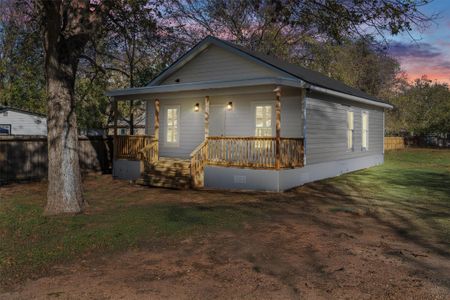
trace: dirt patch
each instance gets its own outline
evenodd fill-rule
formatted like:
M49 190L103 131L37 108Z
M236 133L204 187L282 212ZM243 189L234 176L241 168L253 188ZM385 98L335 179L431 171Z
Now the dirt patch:
M369 299L448 299L450 295L450 264L449 253L444 250L436 251L436 247L409 239L384 222L378 220L364 210L334 209L339 194L328 186L311 185L282 195L257 193L240 194L224 192L176 191L134 187L121 182L117 188L119 193L140 193L140 201L149 201L157 195L160 201L207 203L220 203L235 207L251 207L264 211L268 218L246 224L242 230L206 233L179 240L151 244L124 253L82 260L70 265L57 266L51 276L29 281L1 295L1 299L140 299L144 298L159 299L166 298L189 299L219 298L244 299L350 298ZM342 206L347 203L341 199Z

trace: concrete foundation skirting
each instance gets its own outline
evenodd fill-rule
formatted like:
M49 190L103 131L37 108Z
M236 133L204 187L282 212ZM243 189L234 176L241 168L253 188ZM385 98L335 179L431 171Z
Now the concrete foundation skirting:
M214 166L205 166L204 182L206 188L225 189L259 190L272 191L282 191L311 182L340 175L346 173L382 164L384 160L383 154L375 155L344 160L327 162L309 165L302 168L277 170L260 170Z
M241 168L213 166L205 166L204 177L204 185L206 188L242 190L281 191L287 190L294 187L300 186L306 183L337 176L346 173L382 164L384 160L383 154L374 155L344 160L327 162L308 165L302 168L275 170L260 170ZM140 178L140 162L128 160L115 160L113 163L113 176L117 178L131 180L136 180Z
M140 163L139 161L120 159L118 160L114 160L113 163L113 177L121 179L132 180L136 180L140 178Z

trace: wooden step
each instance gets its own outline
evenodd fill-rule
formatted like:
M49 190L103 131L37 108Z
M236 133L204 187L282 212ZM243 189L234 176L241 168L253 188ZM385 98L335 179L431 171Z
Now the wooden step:
M191 187L190 165L190 161L185 159L173 158L162 157L155 163L146 167L145 173L140 177L142 178L136 182L139 184L144 185L161 187L182 189L186 189Z

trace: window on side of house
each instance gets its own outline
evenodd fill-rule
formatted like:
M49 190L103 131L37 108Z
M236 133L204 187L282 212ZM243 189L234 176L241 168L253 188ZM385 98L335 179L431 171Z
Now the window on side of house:
M11 135L11 125L9 124L0 124L0 135Z
M166 143L174 145L178 144L179 140L179 108L175 107L169 107L166 111Z
M352 151L353 151L354 133L354 112L349 110L347 112L347 150Z
M362 150L368 150L368 146L369 130L369 116L367 111L363 111L365 112L362 112L362 133L361 131L362 137L361 135L362 140L361 144L362 146Z
M263 137L268 136L272 136L272 106L270 105L257 105L255 108L255 117L256 121L255 132L255 136L259 136Z

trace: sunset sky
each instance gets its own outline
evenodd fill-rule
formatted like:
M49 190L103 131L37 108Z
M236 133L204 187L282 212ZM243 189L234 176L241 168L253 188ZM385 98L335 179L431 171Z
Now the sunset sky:
M412 33L414 37L418 41L414 41L406 34L391 38L391 44L389 52L400 61L402 69L407 73L410 80L421 77L423 75L427 75L429 79L450 83L450 0L436 0L422 8L428 14L439 13L440 15L438 19L422 32L416 31Z

